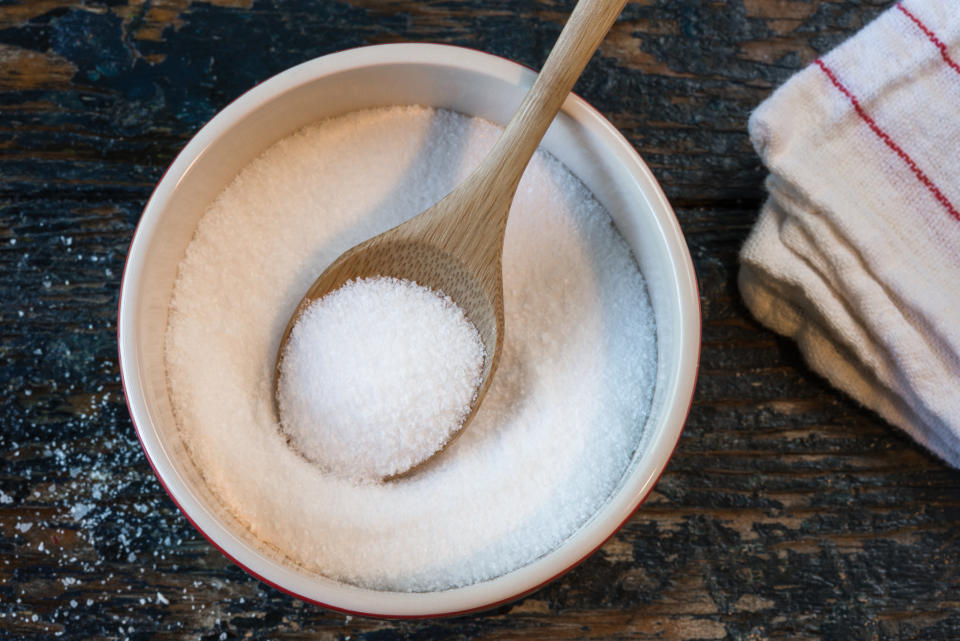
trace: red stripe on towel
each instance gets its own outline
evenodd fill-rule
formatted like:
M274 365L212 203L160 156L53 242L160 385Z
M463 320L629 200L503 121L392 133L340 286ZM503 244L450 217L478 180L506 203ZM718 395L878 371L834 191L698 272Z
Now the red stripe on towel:
M917 17L900 3L895 6L915 24L940 51L942 57L948 66L949 66L960 75L960 65L955 61L950 56L946 45Z
M899 157L904 161L917 178L943 206L955 220L960 221L960 212L950 201L937 186L919 167L909 154L900 147L876 122L862 107L859 101L836 76L833 72L820 58L813 62L824 72L831 82L843 95L847 97L857 114L884 143Z

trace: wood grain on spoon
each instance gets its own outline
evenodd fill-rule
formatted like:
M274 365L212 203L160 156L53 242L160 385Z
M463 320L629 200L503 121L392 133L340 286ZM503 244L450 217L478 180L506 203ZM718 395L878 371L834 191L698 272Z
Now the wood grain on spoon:
M582 71L627 0L579 0L535 82L492 150L467 179L439 202L408 221L347 250L319 276L300 301L282 335L274 373L274 397L279 417L277 395L282 356L292 329L302 311L314 301L354 279L387 276L410 280L446 294L462 309L478 331L486 353L475 400L454 438L470 423L484 399L500 360L504 331L502 280L502 255L504 235L512 200L527 164ZM407 471L390 478L408 475L439 453L443 447Z

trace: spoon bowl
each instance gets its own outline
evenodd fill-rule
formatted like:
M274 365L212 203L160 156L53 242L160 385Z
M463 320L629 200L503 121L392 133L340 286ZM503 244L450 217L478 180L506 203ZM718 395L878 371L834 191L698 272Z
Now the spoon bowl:
M504 322L502 285L499 261L490 263L488 272L480 273L473 269L458 256L423 238L417 233L416 226L425 220L419 216L409 222L388 233L374 237L346 251L316 279L299 303L283 333L274 376L274 395L276 411L279 417L279 384L282 355L296 320L310 304L352 280L388 276L415 282L450 297L464 312L479 334L485 353L481 368L479 385L467 415L447 443L452 441L472 419L489 387L500 357ZM385 479L390 480L405 476L417 470L441 450L438 450L406 470Z
M485 353L480 382L468 414L450 439L436 451L426 452L420 462L384 480L406 476L437 455L471 423L489 387L500 360L504 330L502 279L502 257L504 234L513 198L525 168L576 81L625 4L626 0L579 0L535 82L490 153L464 182L433 206L409 220L346 251L317 278L296 307L281 337L274 373L274 406L279 419L279 383L283 359L290 335L302 312L312 303L352 280L380 276L409 280L445 295L460 307L478 331Z

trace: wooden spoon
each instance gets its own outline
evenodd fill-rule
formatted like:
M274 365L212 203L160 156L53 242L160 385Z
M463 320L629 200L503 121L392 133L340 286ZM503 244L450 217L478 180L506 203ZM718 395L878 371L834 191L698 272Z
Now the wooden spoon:
M622 9L627 0L579 0L535 82L489 154L464 182L433 206L413 218L346 251L319 276L300 301L282 335L274 373L274 402L279 417L278 388L282 357L292 329L301 313L313 302L351 280L385 275L408 280L447 294L462 309L478 331L486 352L479 387L470 411L453 438L470 423L489 388L500 359L504 329L502 277L502 252L505 228L513 197L527 164L582 71ZM389 478L405 476L436 455L436 451L407 471Z

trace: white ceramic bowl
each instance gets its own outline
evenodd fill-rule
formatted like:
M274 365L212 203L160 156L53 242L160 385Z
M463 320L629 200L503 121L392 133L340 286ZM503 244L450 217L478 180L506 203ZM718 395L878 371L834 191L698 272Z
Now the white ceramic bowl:
M316 120L359 109L398 104L418 104L442 107L505 124L534 79L533 71L504 59L464 48L423 44L398 44L360 48L330 55L296 66L255 87L224 109L191 140L169 168L145 208L129 250L123 278L118 325L121 372L129 410L148 459L164 487L189 520L223 553L256 577L298 597L336 609L368 615L403 617L444 615L486 608L524 595L565 572L592 553L626 521L656 483L677 442L691 402L699 354L700 318L697 287L691 260L674 214L651 173L631 146L594 108L572 95L542 145L567 165L608 209L621 233L631 246L647 282L657 325L658 367L654 397L644 439L614 496L560 548L517 570L486 582L440 592L406 593L362 589L301 571L283 561L225 511L205 486L186 453L172 415L165 376L163 347L168 305L178 265L205 208L237 172L273 142Z

